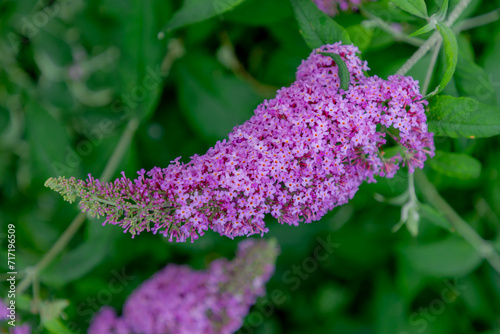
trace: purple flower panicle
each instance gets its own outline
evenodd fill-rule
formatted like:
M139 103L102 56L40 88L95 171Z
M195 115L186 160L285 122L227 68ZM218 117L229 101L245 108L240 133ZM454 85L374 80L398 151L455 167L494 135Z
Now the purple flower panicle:
M0 321L3 321L9 319L9 314L10 316L9 310L7 307L7 306L1 299L0 301Z
M11 334L30 334L32 333L31 326L28 324L24 324L20 325L16 325L16 326L11 328L10 331Z
M14 334L30 334L31 332L31 327L28 323L23 324L19 324L19 320L17 318L15 327L9 326L9 333ZM1 300L0 301L0 321L6 321L10 319L10 312L6 304Z
M250 239L242 242L238 245L238 254L232 262L222 259L212 262L207 271L195 271L185 266L169 265L137 288L127 300L124 306L122 316L118 317L113 309L108 307L102 308L91 323L88 334L150 334L165 333L188 334L228 334L236 332L242 325L244 319L257 297L265 294L265 284L273 274L275 261L278 254L278 249L275 241L270 241Z
M346 11L350 9L357 10L362 1L363 0L312 0L317 6L320 10L324 12L330 16L334 16L338 14L340 9L342 11ZM370 0L373 1L375 0Z
M316 49L298 68L295 82L289 87L280 88L274 99L266 100L256 108L255 113L247 122L234 128L227 138L219 142L204 155L194 155L188 163L180 163L178 158L165 168L156 167L148 172L141 170L137 179L131 180L124 175L113 182L103 183L89 175L87 181L61 178L48 180L46 185L59 192L71 203L79 196L82 210L88 211L93 215L106 217L104 224L118 224L134 235L146 230L162 234L170 240L185 241L189 238L193 241L209 229L229 237L264 233L268 231L264 221L265 214L270 214L281 223L296 225L303 220L307 223L319 220L325 213L351 199L363 181L374 182L376 176L393 177L401 163L408 166L410 173L416 167L421 168L428 155L434 155L433 134L428 132L424 107L428 103L420 96L418 82L412 78L394 75L385 80L376 76L368 77L363 72L368 70L367 62L358 58L358 47L337 43ZM346 64L352 80L347 91L341 90L337 64L331 58L317 52L338 53ZM400 146L403 154L388 158L383 150L388 138L392 145Z

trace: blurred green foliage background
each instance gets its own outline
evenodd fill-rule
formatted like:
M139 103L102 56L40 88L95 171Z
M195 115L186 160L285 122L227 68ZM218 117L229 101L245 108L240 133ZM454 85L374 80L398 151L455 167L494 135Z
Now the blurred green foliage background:
M123 170L132 177L137 170L168 165L174 158L201 154L251 115L255 107L279 88L293 82L296 68L311 52L302 39L289 0L247 0L233 10L173 31L163 30L183 3L170 0L57 0L53 1L5 0L0 3L0 177L1 272L8 272L5 238L8 223L16 224L16 264L21 280L44 255L78 214L78 205L69 205L43 185L47 178L60 175L85 178L86 173L101 174L130 119L137 118L141 123L113 177ZM376 200L378 194L391 199L407 190L406 172L402 169L393 180L380 179L376 184L365 184L350 203L335 209L321 221L297 227L281 226L269 218L270 231L265 237L277 237L282 249L275 274L268 286L268 295L253 308L241 333L375 333L380 334L429 333L500 333L500 277L477 251L433 215L421 217L419 236L411 237L406 229L390 232L400 218L401 207ZM117 227L101 226L101 221L89 218L73 239L22 295L17 295L18 315L38 333L58 332L47 324L54 319L68 327L70 333L85 333L92 316L104 304L119 309L132 290L167 263L183 263L202 270L213 258L233 256L237 241L209 233L192 244L172 244L162 237L144 233L134 239ZM435 139L438 149L471 155L482 164L480 174L460 178L437 163L424 169L428 177L455 210L486 240L491 240L500 252L500 139L453 139L441 137ZM346 28L371 68L370 74L384 77L394 73L417 48L401 41L378 27L372 16L378 16L406 34L426 23L382 1L366 4L364 13L342 13L335 20ZM498 106L500 99L500 21L459 34L460 59L455 77L444 94L473 97L486 104ZM463 17L480 15L500 7L500 1L473 0ZM428 54L409 73L422 82L431 58ZM332 251L317 255L317 248L329 242L335 244ZM427 6L436 12L438 5L430 0ZM443 71L440 57L437 71Z

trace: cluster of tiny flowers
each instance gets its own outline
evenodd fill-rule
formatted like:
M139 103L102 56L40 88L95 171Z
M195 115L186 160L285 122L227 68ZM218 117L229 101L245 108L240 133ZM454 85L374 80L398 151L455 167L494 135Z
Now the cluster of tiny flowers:
M14 327L10 328L10 334L30 334L32 333L31 326L28 324L23 324L21 325L17 325Z
M312 0L317 6L320 10L324 12L330 16L334 16L338 14L339 10L342 11L346 11L350 9L356 10L359 6L363 0Z
M358 47L337 43L316 49L298 68L295 82L291 86L280 89L274 99L264 101L247 122L234 128L226 140L220 141L204 155L194 155L188 163L180 163L178 158L166 168L154 168L148 172L141 170L138 178L132 181L124 175L113 182L102 183L90 176L85 181L72 178L49 179L46 185L59 192L71 203L79 196L81 208L95 216L106 216L105 224L118 224L134 235L145 230L160 233L172 240L183 241L196 239L209 229L229 237L266 233L268 229L264 222L265 215L270 214L280 222L296 226L300 221L310 222L319 220L328 211L347 202L352 198L363 181L374 182L376 176L393 177L401 164L408 166L410 173L417 167L421 168L428 155L434 155L433 136L427 129L424 105L417 81L410 77L392 76L385 80L375 76L367 77L364 73L368 68L366 61L360 61ZM351 78L348 91L341 90L337 64L331 58L317 52L338 53L347 66ZM383 146L388 141L393 145L400 146L403 154L387 159Z
M10 316L9 310L6 305L1 299L0 302L0 321L3 321L9 319L9 314Z
M127 300L124 306L122 316L118 317L113 309L106 307L101 309L92 322L88 334L154 334L165 333L188 334L228 334L236 332L242 325L244 319L257 297L265 294L265 284L273 274L275 261L278 254L278 249L275 241L270 241L250 239L242 242L238 245L238 254L232 262L222 259L212 262L207 271L194 271L185 266L169 265L137 288Z
M31 332L31 327L30 325L25 323L25 324L20 325L16 324L15 326L8 325L9 327L9 332L7 333L14 334L30 334ZM10 320L12 320L11 317L10 311L7 306L1 299L0 301L0 322ZM18 322L17 318L15 322ZM0 332L4 333L1 330L0 331Z

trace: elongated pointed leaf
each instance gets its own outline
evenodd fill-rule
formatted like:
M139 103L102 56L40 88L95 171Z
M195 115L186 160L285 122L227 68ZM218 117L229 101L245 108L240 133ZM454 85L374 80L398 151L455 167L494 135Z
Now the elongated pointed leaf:
M403 10L411 14L418 16L422 18L426 18L428 17L427 8L424 0L391 0L391 1Z
M60 299L52 301L44 301L40 303L39 307L40 311L41 325L50 333L55 334L59 334L63 333L68 334L74 334L75 332L71 330L65 325L61 319L64 315L63 310L70 305L69 300Z
M99 264L109 253L113 240L117 235L110 229L102 229L100 225L90 221L87 228L90 232L87 240L83 242L63 255L60 260L50 265L41 275L41 280L53 286L61 286L80 278L87 274Z
M439 21L443 21L446 16L448 8L448 0L444 0L442 6L439 11L435 14L437 17Z
M426 25L414 32L415 33L410 34L410 38L411 37L422 35L429 32L430 31L434 30L435 26L436 27L434 23L430 22L432 23L427 23Z
M243 24L247 24L255 26L266 25L272 24L283 20L294 15L289 0L275 0L271 1L267 0L247 0L234 9L224 14L224 20L228 20L232 22Z
M496 105L496 97L495 90L490 79L490 74L472 61L459 54L456 71L454 77L455 84L460 96L467 97L471 97L476 99L480 102L490 105Z
M223 75L214 81L211 72L221 70L220 65L212 58L202 55L187 56L178 63L179 78L178 83L179 101L183 111L191 125L203 136L210 140L218 140L225 137L235 125L241 124L251 116L255 107L260 103L261 99L252 89L249 84L232 76Z
M489 74L488 82L493 81L497 83L492 86L494 89L493 94L496 98L497 103L500 107L500 84L497 84L500 77L500 66L498 66L498 59L500 59L500 32L494 37L492 35L493 44L492 42L488 49L485 53L486 57L485 56L484 67L485 71Z
M325 44L329 44L341 41L345 44L351 44L351 41L346 30L318 8L311 0L291 0L293 11L294 9L295 16L299 24L301 34L309 47L313 49L317 48Z
M363 52L368 49L373 39L374 35L374 27L365 26L361 24L356 24L345 28L348 33L352 38L352 42L358 47L361 52Z
M483 259L480 253L460 237L452 236L441 241L427 244L415 244L407 245L401 248L400 253L404 261L406 261L416 270L427 275L437 277L453 277L466 275L476 269Z
M72 151L70 146L69 138L63 126L59 120L54 118L51 114L36 102L29 100L26 104L25 112L28 142L30 146L30 158L33 163L35 175L41 179L62 174L68 174L75 173L80 166L81 157ZM68 155L74 156L74 161L69 162Z
M180 28L187 25L203 21L224 13L233 9L243 2L245 0L186 0L182 8L176 12L170 21L163 30L165 31L169 31Z
M446 136L456 138L464 137L469 138L478 138L494 136L500 134L500 108L483 104L472 98L445 96L437 96L432 99L428 111L428 118L429 130L438 136Z
M435 24L431 22L431 23L426 24L425 26L421 28L409 35L411 37L412 37L424 34L433 30L434 28L435 30Z
M476 159L466 154L454 153L440 151L438 150L433 158L429 162L431 167L442 174L461 179L473 179L479 177L481 170L481 163Z
M164 73L161 72L161 65L166 52L167 38L159 41L158 33L169 15L169 5L165 2L149 0L132 2L123 10L122 15L127 18L124 29L120 34L117 43L121 51L120 62L123 87L119 87L126 95L130 95L139 86L146 90L145 98L137 102L133 99L124 113L130 112L141 118L150 115L154 111L162 90ZM144 85L145 80L151 84Z
M445 25L438 23L437 28L440 33L442 37L446 61L446 67L445 72L438 87L436 89L431 95L435 95L442 91L446 86L452 78L456 68L458 60L458 45L456 37L454 33L450 28Z
M418 207L418 211L420 215L421 220L425 220L430 222L435 225L447 230L451 232L454 231L454 228L441 212L438 211L431 206L426 204L420 203Z
M348 70L347 66L340 56L340 55L336 53L320 52L322 54L331 57L335 62L337 64L340 81L340 88L346 91L348 90L350 82L350 73Z

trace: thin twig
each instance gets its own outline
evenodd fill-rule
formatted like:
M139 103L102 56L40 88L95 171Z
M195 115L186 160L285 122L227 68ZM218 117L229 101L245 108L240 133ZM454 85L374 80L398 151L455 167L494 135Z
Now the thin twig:
M450 28L453 24L459 17L472 1L473 0L462 0L462 1L458 3L448 17L448 18L445 23Z
M496 21L500 18L500 8L499 8L495 10L475 17L467 19L457 24L454 30L458 31L459 32L470 29L485 25Z
M439 53L441 45L441 41L440 41L435 45L434 49L428 69L423 86L421 92L422 96L426 96L431 80L437 60Z
M411 45L419 47L424 44L424 40L414 37L410 37L406 35L406 34L402 32L397 30L380 18L374 15L368 11L360 9L362 15L368 18L378 26L382 30L388 33L394 37L398 41L406 42Z
M81 226L85 220L86 213L79 213L74 219L52 247L33 268L28 268L25 270L26 274L25 278L21 281L17 287L18 294L24 292L30 285L35 277L54 259L57 254L62 251ZM128 122L120 139L105 167L100 178L101 182L107 182L111 179L128 147L129 147L133 137L139 125L139 119L133 118ZM184 48L181 42L177 39L173 39L169 42L168 51L161 66L162 72L167 76L174 61L179 58L184 54Z
M419 48L403 65L395 74L404 75L432 48L440 38L440 36L438 32L434 32L428 40L421 46Z
M434 46L441 38L439 32L435 31L427 41L422 45L419 48L403 65L395 74L404 75ZM472 0L463 0L459 3L458 3L444 24L451 28L453 24L468 6Z

